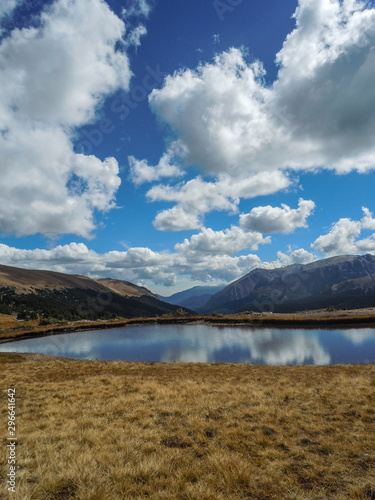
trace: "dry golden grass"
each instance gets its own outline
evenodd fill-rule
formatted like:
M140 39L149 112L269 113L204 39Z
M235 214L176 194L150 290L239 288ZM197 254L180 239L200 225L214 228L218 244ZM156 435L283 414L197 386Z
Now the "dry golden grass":
M17 315L10 315L0 314L0 332L4 331L17 330L29 329L33 329L39 326L39 320L31 320L25 321L21 320L17 320Z
M32 355L2 353L0 357L1 387L2 448L0 454L0 499L8 498L4 481L8 469L5 444L7 388L16 386L17 408L17 459L19 467L16 500L78 499L83 500L114 500L151 498L156 500L307 499L375 499L375 365L316 367L271 367L225 364L149 364L118 362L79 361Z

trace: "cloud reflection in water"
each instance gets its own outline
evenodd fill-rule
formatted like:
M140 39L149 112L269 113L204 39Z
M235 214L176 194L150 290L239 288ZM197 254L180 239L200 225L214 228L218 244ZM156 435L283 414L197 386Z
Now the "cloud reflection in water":
M369 328L345 330L312 330L252 329L248 327L218 327L203 325L148 325L136 327L112 329L51 336L42 338L30 339L0 345L0 352L31 352L84 359L90 359L168 362L201 362L205 363L224 362L278 365L301 364L327 365L333 363L348 363L375 362L375 330Z

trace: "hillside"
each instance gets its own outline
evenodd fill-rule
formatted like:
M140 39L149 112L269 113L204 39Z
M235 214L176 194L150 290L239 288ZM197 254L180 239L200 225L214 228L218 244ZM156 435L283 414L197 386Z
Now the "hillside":
M153 297L157 299L158 297L145 287L138 286L126 281L118 280L108 278L96 279L96 283L97 282L121 296L128 297L135 297L148 296Z
M221 291L212 296L204 308L204 312L218 312L229 313L248 310L259 312L269 311L274 312L290 312L323 308L327 307L346 308L354 308L371 307L375 305L375 256L370 255L358 256L353 255L336 257L321 260L305 265L294 265L272 270L256 269L229 285Z
M173 313L177 310L177 306L165 303L160 300L146 288L140 287L124 281L109 279L110 278L96 280L83 276L60 273L49 271L29 270L0 265L0 314L18 314L20 318L31 319L39 318L45 320L52 318L60 320L94 319L110 319L118 316L130 318L137 317L152 317L158 315Z
M17 292L26 294L33 293L37 290L47 290L52 291L78 288L83 290L104 291L109 291L98 282L87 277L78 275L73 275L50 271L38 270L30 270L7 266L0 265L0 287L9 287Z

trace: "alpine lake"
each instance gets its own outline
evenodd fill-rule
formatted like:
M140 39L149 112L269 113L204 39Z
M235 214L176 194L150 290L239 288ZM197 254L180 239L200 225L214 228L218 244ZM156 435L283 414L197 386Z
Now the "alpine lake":
M247 326L211 326L203 324L187 325L153 325L146 325L68 333L26 339L0 344L0 352L37 353L80 359L97 360L123 360L127 361L165 363L182 362L215 363L240 363L266 365L322 365L345 364L364 364L375 363L375 328L330 329L254 328Z

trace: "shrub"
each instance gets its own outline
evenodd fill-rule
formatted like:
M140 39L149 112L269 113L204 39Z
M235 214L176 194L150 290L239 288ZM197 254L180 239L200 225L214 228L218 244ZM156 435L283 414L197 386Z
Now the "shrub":
M338 310L334 307L332 306L328 306L330 307L326 308L326 312L333 312Z
M183 310L185 309L179 308L176 312L177 316L181 316L183 317L188 315L187 311Z

